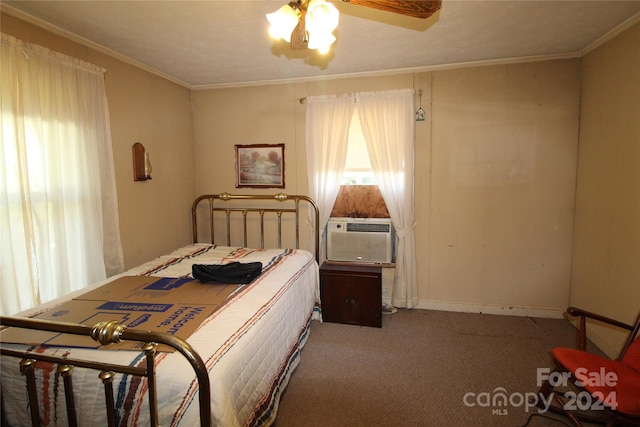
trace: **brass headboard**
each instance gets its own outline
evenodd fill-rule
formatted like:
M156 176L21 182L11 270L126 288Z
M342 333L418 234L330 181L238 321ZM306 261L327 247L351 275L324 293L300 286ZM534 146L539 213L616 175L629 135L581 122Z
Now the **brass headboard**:
M300 248L300 222L301 202L307 203L313 215L315 254L316 261L319 261L319 212L316 204L309 196L299 195L289 195L282 193L267 195L234 195L227 193L203 195L195 199L192 206L193 243L198 242L198 229L197 208L202 201L208 201L208 212L211 243L215 242L214 212L224 212L226 220L226 245L231 246L231 214L242 215L243 233L243 246L247 247L247 219L249 214L258 214L260 230L260 247L264 249L264 224L265 214L275 214L277 219L277 226L278 248L282 246L282 214L293 214L295 218L295 247ZM276 201L283 205L271 204L264 206L239 207L230 202L239 200Z

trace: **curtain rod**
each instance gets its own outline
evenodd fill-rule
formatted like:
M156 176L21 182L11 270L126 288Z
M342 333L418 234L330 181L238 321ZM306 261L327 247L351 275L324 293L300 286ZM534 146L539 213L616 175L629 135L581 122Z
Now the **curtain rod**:
M307 97L303 97L298 99L299 103L302 104L306 103ZM353 96L355 101L357 98L358 93L354 93L352 94L347 94L347 96ZM421 96L422 94L422 89L419 89L417 92L418 96ZM415 94L415 88L413 88L414 92ZM405 89L408 90L412 90L410 89ZM404 89L399 89L402 90Z

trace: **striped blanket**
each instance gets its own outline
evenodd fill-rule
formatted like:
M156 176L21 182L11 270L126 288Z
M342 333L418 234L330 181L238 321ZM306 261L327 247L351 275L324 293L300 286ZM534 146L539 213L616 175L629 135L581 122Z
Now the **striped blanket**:
M212 418L215 426L242 426L269 425L274 421L279 399L298 360L312 319L320 320L319 301L318 266L311 254L304 250L231 248L204 244L193 244L130 270L122 275L149 275L165 277L189 277L192 264L211 264L230 261L261 262L264 266L262 274L249 285L239 286L220 308L205 320L187 340L206 362L211 382ZM189 364L179 353L160 353L156 365L160 426L192 426L198 423L197 381ZM115 398L118 409L117 424L123 426L149 425L146 381L119 374L114 381ZM79 426L106 426L106 415L100 382L96 371L74 370L74 386ZM7 417L12 426L30 425L29 410L26 404L24 381L14 359L1 358L2 394ZM62 426L66 424L66 413L62 388L54 368L44 367L37 375L39 386L43 392L40 396L43 426ZM138 352L42 347L36 351L136 366L144 363L144 358ZM22 314L35 315L77 295L70 296Z

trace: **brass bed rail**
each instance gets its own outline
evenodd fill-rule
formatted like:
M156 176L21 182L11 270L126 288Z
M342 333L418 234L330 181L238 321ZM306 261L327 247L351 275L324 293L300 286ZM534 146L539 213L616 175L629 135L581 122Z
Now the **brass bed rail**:
M35 370L37 362L47 362L57 365L57 373L62 376L69 426L76 426L77 422L72 377L73 367L80 367L99 371L98 376L104 385L105 401L109 426L115 426L115 408L112 382L115 373L146 377L148 382L148 394L151 425L158 426L158 410L155 374L155 359L158 345L163 344L171 347L182 354L192 366L198 381L200 423L201 427L211 427L210 384L207 369L202 359L186 341L166 333L130 329L115 321L103 322L90 326L63 322L45 321L35 319L6 316L0 316L0 324L4 327L13 327L87 336L104 345L126 341L136 341L145 343L142 347L146 360L146 365L137 367L48 355L27 350L19 350L1 347L1 355L19 358L20 371L26 379L32 426L41 426L38 402Z
M313 214L314 229L315 253L316 262L319 260L319 212L316 204L309 196L299 195L289 195L282 193L267 195L234 195L227 193L200 195L193 203L192 208L193 242L198 243L198 232L197 209L201 202L208 201L209 222L211 243L215 243L214 212L224 212L226 220L226 245L231 246L231 222L232 214L241 214L243 227L243 246L247 247L247 218L249 214L257 214L259 218L260 234L260 247L264 249L264 222L265 214L276 214L277 228L278 248L282 247L282 214L293 214L295 219L295 239L296 249L300 247L300 222L301 202L307 202ZM281 202L284 207L265 207L261 206L251 207L233 207L226 203L235 200L268 200ZM224 203L216 203L217 200Z

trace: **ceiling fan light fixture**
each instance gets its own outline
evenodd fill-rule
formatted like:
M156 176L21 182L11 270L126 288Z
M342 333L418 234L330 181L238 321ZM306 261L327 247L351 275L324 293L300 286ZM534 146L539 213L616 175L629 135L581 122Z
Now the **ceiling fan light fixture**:
M289 43L291 40L291 35L294 29L297 25L301 16L301 12L296 3L292 2L279 8L277 11L266 15L267 19L271 25L269 29L269 33L272 38L276 40L283 39Z
M337 28L339 20L339 10L325 0L296 0L281 7L276 11L265 16L271 25L269 29L269 33L273 39L278 40L282 39L291 44L291 49L314 49L321 53L327 53L336 39L332 32Z

